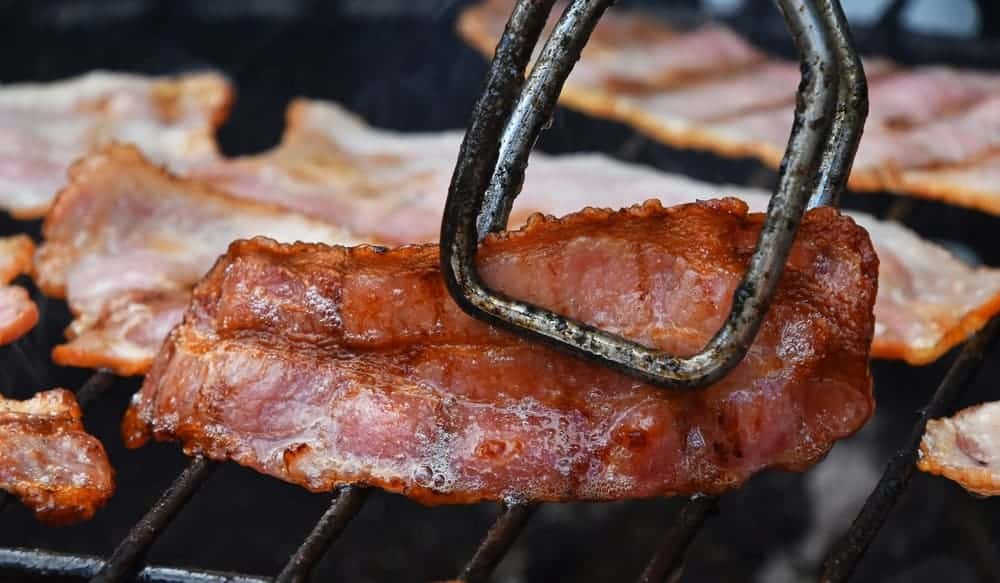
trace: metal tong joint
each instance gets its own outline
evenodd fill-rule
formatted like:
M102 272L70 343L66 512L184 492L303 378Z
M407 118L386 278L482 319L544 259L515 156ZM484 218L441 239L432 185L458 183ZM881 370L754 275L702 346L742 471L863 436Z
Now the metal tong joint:
M522 88L525 70L554 0L519 0L499 41L482 93L475 106L450 186L441 229L441 265L450 294L466 312L477 318L545 342L667 388L698 390L722 378L742 360L759 330L783 270L798 227L807 207L835 204L846 183L867 113L867 92L864 73L837 0L776 0L794 37L802 67L802 80L798 89L794 123L782 164L778 188L768 205L767 216L748 269L734 295L731 310L722 327L699 353L685 358L668 354L494 291L484 284L474 265L478 244L488 233L505 229L513 203L521 187L530 152L551 116L563 85L601 15L614 0L573 0L557 22Z

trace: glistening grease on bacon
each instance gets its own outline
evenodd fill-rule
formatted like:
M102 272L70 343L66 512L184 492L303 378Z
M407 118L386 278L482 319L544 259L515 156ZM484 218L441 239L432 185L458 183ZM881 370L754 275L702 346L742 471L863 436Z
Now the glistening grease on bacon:
M48 83L25 83L0 86L0 208L19 218L37 218L44 215L56 194L65 183L67 170L72 163L92 150L114 142L137 144L152 160L178 171L219 157L213 134L228 112L232 91L225 79L215 73L192 74L175 77L150 77L97 71L67 80Z
M920 444L920 458L917 465L922 471L943 476L956 482L971 492L984 496L1000 496L1000 402L992 402L974 406L961 411L949 418L930 420Z
M590 114L626 123L658 140L677 147L701 148L734 157L753 156L776 168L780 165L793 122L795 91L799 79L798 64L766 56L732 32L715 25L681 31L649 14L612 9L602 17L560 95L560 103ZM962 188L967 176L956 183L950 174L995 153L1000 144L1000 74L934 66L902 67L877 58L863 59L869 86L870 111L849 182L857 190L886 190L942 199L948 202L1000 213L1000 182L976 181L976 189ZM511 0L484 0L465 9L456 23L462 38L490 59L514 4ZM561 11L557 7L550 16L550 25ZM642 34L627 34L634 29Z
M0 488L15 495L43 521L55 524L66 524L88 519L109 499L114 490L114 474L102 444L84 430L81 420L82 414L73 394L63 389L54 389L37 394L29 400L19 401L0 398Z
M186 452L236 462L318 492L347 483L367 483L429 503L463 503L481 500L605 500L727 490L767 466L801 471L820 459L836 440L858 431L873 411L869 362L878 262L866 232L833 208L811 210L803 222L772 305L748 355L730 375L702 392L666 391L474 320L458 309L444 288L436 245L395 248L281 245L262 238L234 243L195 290L183 323L174 329L126 415L122 430L130 448L151 438L181 441ZM734 290L747 265L764 219L736 199L726 199L666 208L654 203L616 212L588 209L562 219L535 217L523 230L489 236L477 256L485 281L498 290L658 348L685 355L700 349L727 315Z
M37 323L39 315L36 306L25 289L18 286L8 285L16 276L31 272L32 256L34 246L30 238L24 235L0 238L0 345L10 343L24 335Z
M285 209L233 198L200 183L176 178L145 160L135 148L114 145L75 163L70 173L70 185L61 192L44 224L45 243L37 251L34 274L39 287L50 296L65 297L75 318L67 331L70 341L53 349L53 360L62 365L109 368L124 376L145 373L168 331L179 322L192 288L233 239L262 235L285 241L315 241L350 244L360 241L341 229Z

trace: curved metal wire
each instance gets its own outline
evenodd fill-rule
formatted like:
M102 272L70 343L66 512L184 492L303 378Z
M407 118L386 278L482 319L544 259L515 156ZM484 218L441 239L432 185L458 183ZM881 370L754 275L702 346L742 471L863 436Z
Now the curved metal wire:
M867 109L865 78L836 0L777 0L793 35L802 61L802 75L793 127L784 158L778 190L770 202L766 220L747 272L734 294L731 311L722 327L698 354L681 358L634 342L539 307L500 294L485 285L474 266L478 242L488 233L505 227L513 201L521 185L531 148L549 119L563 85L595 25L611 0L576 0L568 6L545 45L501 133L498 125L469 127L450 188L441 229L441 263L448 289L457 303L472 316L533 337L658 385L680 389L701 389L724 376L743 359L759 329L772 298L810 195L821 185L822 193L814 197L817 204L834 201L849 171ZM490 68L490 81L501 80L497 73L525 67L510 54L527 55L531 50L501 52L507 39L533 40L537 35L517 34L521 4L515 9ZM507 85L487 86L475 110L500 113L521 78L506 77ZM471 181L469 167L481 173L489 161L496 161L488 186L482 174Z

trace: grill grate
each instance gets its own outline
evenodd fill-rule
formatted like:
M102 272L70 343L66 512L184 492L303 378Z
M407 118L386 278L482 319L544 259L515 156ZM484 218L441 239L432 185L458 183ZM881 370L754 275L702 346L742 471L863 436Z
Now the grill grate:
M0 548L0 569L13 570L34 575L85 578L97 583L112 583L131 580L153 583L255 582L273 580L250 575L190 570L141 564L147 552L199 488L211 475L217 464L199 456L194 457L146 514L136 523L107 560L93 556L57 553L34 549ZM914 470L919 443L928 419L946 414L975 377L1000 331L1000 318L995 318L966 344L926 406L921 411L907 442L890 460L882 477L849 530L829 555L821 581L836 583L848 581L909 482ZM306 581L312 569L361 509L369 493L366 487L347 486L341 488L328 508L273 582L285 583ZM682 507L638 580L642 583L657 583L675 579L683 565L685 553L709 517L718 511L718 498L696 495ZM484 582L509 550L538 506L525 504L505 506L458 579L468 583ZM114 377L106 372L97 372L78 391L81 406L89 405L114 383ZM0 498L0 511L9 497L3 492Z
M38 549L0 548L0 572L15 572L44 577L116 581L131 580L155 582L222 582L305 581L313 568L362 508L370 490L357 487L342 488L276 578L213 571L191 570L159 566L144 566L147 553L212 473L217 464L195 457L121 542L110 557L60 553ZM905 446L891 458L878 487L873 491L858 518L827 560L824 581L847 581L910 481L918 439L928 418L947 413L976 374L1000 325L996 319L980 334L969 341L916 422ZM687 550L718 506L716 498L698 497L687 502L677 514L639 579L644 583L672 579L680 570ZM503 509L459 576L465 581L485 581L511 548L538 506L515 506ZM916 35L902 36L890 52L904 61L940 59L958 64L998 65L995 40L969 43L934 42ZM81 386L77 393L81 406L87 408L115 385L116 377L100 371ZM34 352L18 342L10 349L28 376L40 386L50 386L47 368L32 365ZM902 219L914 204L902 200L892 208L893 219ZM767 36L766 45L785 32L758 30L756 37ZM986 552L983 564L996 575L996 560ZM969 535L987 539L990 533L980 530ZM0 491L0 512L9 498ZM636 138L628 143L646 144L645 138Z

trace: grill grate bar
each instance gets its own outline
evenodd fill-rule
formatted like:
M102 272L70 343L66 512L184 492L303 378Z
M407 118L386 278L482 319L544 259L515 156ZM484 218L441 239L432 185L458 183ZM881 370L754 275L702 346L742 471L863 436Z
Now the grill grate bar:
M340 488L331 505L321 517L307 537L291 557L275 580L276 583L297 583L306 581L312 569L362 507L370 492L369 488L360 486L345 486Z
M460 575L459 580L468 583L477 583L486 581L491 573L503 558L514 542L538 506L537 504L513 504L506 506L490 528L486 536Z
M106 391L112 387L117 377L110 372L101 370L95 373L76 391L76 397L80 407L85 411L90 406Z
M48 577L65 578L88 578L94 576L105 564L104 560L97 556L62 553L36 549L0 548L0 574L10 571ZM139 583L270 583L268 578L225 572L194 570L160 566L147 566L136 575L134 580Z
M215 467L214 463L200 456L192 459L188 466L181 472L151 509L135 524L127 536L118 546L96 576L91 580L95 583L109 583L125 580L133 575L149 548L155 541L158 536L170 523L203 482L210 476Z
M653 556L638 579L639 583L658 583L666 581L680 568L687 550L710 515L718 512L718 501L717 497L697 495L688 500L680 510L670 529L662 540Z
M914 472L918 450L928 419L939 417L949 412L965 388L976 375L1000 329L1000 317L996 317L968 341L926 406L921 410L906 443L889 461L881 478L848 531L827 557L821 581L825 583L848 581L909 482Z

